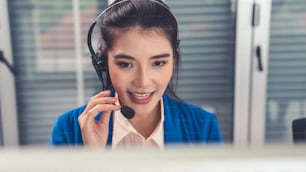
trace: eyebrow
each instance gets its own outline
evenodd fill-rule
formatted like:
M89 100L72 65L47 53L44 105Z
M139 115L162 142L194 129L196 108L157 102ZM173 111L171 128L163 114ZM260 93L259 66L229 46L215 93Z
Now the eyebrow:
M118 54L113 57L116 59L127 59L131 60L135 59L134 57L124 54ZM151 59L156 59L170 57L170 54L168 53L164 53L162 54L155 55L151 57L149 58Z

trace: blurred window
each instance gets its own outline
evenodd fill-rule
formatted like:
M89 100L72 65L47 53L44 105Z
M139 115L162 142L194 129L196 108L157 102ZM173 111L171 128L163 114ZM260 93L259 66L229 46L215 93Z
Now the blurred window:
M267 90L266 113L266 132L265 137L267 143L292 143L292 135L291 124L292 120L297 118L306 117L306 1L302 0L273 0L272 5L270 39L269 62Z

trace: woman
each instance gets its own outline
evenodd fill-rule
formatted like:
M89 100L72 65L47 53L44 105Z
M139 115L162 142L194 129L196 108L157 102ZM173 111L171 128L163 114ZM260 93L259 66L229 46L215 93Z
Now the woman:
M165 144L196 143L220 143L222 140L216 116L196 106L184 102L177 98L173 90L172 86L178 72L179 60L179 45L177 21L166 4L159 0L117 0L110 5L101 15L98 19L102 40L98 55L94 55L93 63L101 80L103 71L107 78L106 90L99 93L91 98L86 105L67 112L60 116L56 122L53 129L50 144L55 145L81 145L105 148L109 144L113 149L125 147L144 147L163 149ZM120 109L124 105L134 110L135 114L131 119L124 118ZM106 65L97 68L97 60Z

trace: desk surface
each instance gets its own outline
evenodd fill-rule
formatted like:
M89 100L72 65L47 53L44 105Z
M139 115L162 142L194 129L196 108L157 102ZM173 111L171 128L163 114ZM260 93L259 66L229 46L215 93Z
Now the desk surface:
M234 172L263 172L267 171L272 172L287 172L291 171L298 172L306 172L306 146L275 146L271 145L266 147L256 148L225 146L178 146L166 148L164 151L149 150L149 151L134 150L124 151L122 150L118 151L78 148L62 148L58 149L38 148L2 148L0 151L0 172L7 172L24 171L39 172L46 171L55 172L59 171L64 172L72 172L129 171L133 172L144 171L155 172L159 171L175 172L192 171L203 172L208 171L219 172L223 171Z

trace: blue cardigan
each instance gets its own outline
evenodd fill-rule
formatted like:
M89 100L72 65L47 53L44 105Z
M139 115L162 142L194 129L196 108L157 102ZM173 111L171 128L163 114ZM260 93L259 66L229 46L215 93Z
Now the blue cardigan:
M202 143L222 143L222 138L217 119L215 114L208 112L199 107L180 101L174 99L165 94L163 95L164 111L164 140L165 144L182 144L189 143L193 144ZM50 141L50 145L83 145L82 137L80 127L78 122L78 118L81 113L86 109L86 104L80 107L69 111L59 116L54 125L52 132ZM111 146L112 138L113 121L111 116L109 127L109 132L107 144Z

